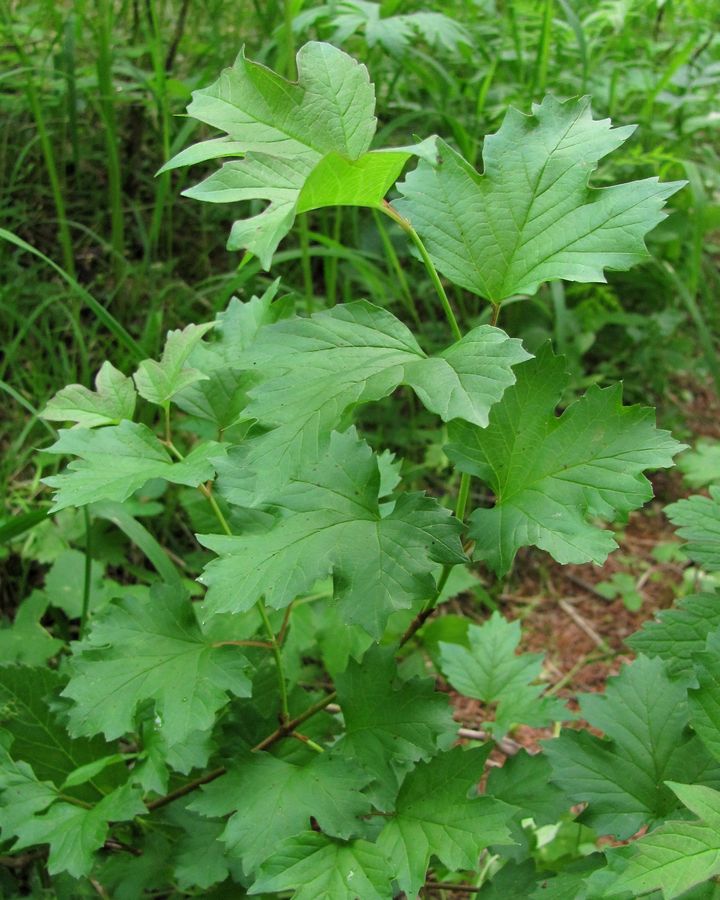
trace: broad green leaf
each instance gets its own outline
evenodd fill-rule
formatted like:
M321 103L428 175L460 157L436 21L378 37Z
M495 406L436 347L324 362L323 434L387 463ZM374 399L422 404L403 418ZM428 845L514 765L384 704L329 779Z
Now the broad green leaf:
M714 483L720 483L720 442L715 441L699 440L693 449L683 454L678 461L678 467L683 473L685 481L693 488L701 488Z
M162 893L171 881L173 875L171 862L174 848L165 836L156 831L145 833L134 845L142 851L140 856L124 853L109 853L98 870L98 879L113 900L131 900Z
M523 818L532 817L538 826L558 822L572 804L572 800L551 781L552 770L549 762L545 755L540 753L532 755L522 750L515 755L507 757L501 767L493 767L490 771L487 782L486 794L518 808Z
M139 394L148 401L161 406L166 406L175 395L190 385L207 377L201 372L186 365L190 355L202 338L215 324L211 322L200 325L191 324L181 330L169 331L160 361L148 359L141 362L134 376L135 384Z
M211 821L174 804L166 815L173 825L177 825L182 828L182 833L173 848L173 871L179 887L188 892L207 890L217 883L225 881L232 872L244 881L240 862L229 857L225 845L219 840L224 827L223 821Z
M33 591L17 608L12 625L0 629L0 657L5 665L12 663L19 663L31 666L41 666L64 646L63 640L55 638L43 627L40 621L46 611L48 604L48 597L42 591Z
M89 428L110 424L117 424L124 419L132 419L136 401L136 394L132 380L120 373L110 362L104 361L95 379L95 392L79 384L72 384L60 390L48 403L42 413L43 418L54 421L74 421L78 427Z
M710 498L698 495L670 504L665 508L665 512L677 529L677 534L688 542L683 549L694 562L709 571L720 571L720 484L709 487Z
M352 429L344 434L333 432L327 452L271 500L283 513L267 531L236 536L198 535L198 540L221 557L206 566L201 579L209 588L204 606L208 614L248 610L263 594L269 606L282 609L324 576L333 575L335 593L345 623L361 625L368 633L380 638L390 613L435 595L434 563L460 563L464 558L459 540L460 524L433 499L421 494L401 494L388 514L383 516L378 500L380 481L377 458Z
M720 630L715 630L708 637L706 647L694 657L695 666L694 673L697 680L697 687L691 688L689 692L690 724L716 759L720 761Z
M294 900L392 900L391 883L395 873L377 845L361 840L343 843L313 832L307 832L284 841L263 867L249 894L290 891Z
M652 497L652 485L642 474L645 469L671 467L673 455L683 448L667 432L655 429L654 412L649 408L621 405L621 384L604 389L592 386L582 398L571 404L559 418L554 413L568 379L563 358L554 356L547 344L537 357L516 367L517 382L490 411L490 424L485 430L457 421L450 424L448 456L461 469L485 481L495 494L495 507L477 509L471 518L470 535L476 539L476 557L485 561L500 575L509 571L518 548L533 545L548 552L560 563L603 562L617 545L611 531L600 528L593 519L611 520L636 508Z
M39 781L31 766L27 762L14 760L8 752L6 744L10 744L10 738L0 731L0 834L4 842L16 835L18 830L37 813L47 809L58 797L57 788L49 781Z
M659 890L665 900L673 900L692 888L720 874L720 792L703 786L668 782L669 786L684 805L699 817L699 821L670 821L625 847L610 850L607 854L610 872L605 870L589 880L590 887L597 885L601 892L591 896L612 897L629 894L636 898Z
M61 431L58 441L50 447L48 452L75 456L62 474L43 479L46 484L56 489L52 513L70 506L81 506L100 500L124 501L151 479L160 478L173 483L194 487L213 477L215 468L210 459L223 455L223 446L214 442L205 442L194 449L180 462L174 462L165 448L156 436L147 426L127 421L115 426L109 426L98 430L76 429Z
M39 781L52 782L59 789L73 773L107 754L109 749L102 739L70 738L64 725L53 711L51 705L65 682L56 671L46 668L34 668L4 665L0 667L0 727L12 736L11 756L30 764ZM115 773L106 771L76 794L80 798L93 801L106 790L117 785Z
M604 695L594 694L582 696L580 704L582 715L592 726L604 732L605 738L598 738L585 731L564 731L559 739L545 742L545 749L553 768L553 779L577 802L588 802L581 819L602 834L610 834L622 839L630 838L643 825L651 826L663 820L678 807L676 798L664 785L664 781L682 778L715 784L720 773L700 742L687 728L688 710L685 685L669 678L661 660L640 657L609 682Z
M489 409L515 380L512 367L528 357L520 342L491 326L480 326L436 357L427 357L407 327L390 313L362 300L319 313L308 319L293 318L265 328L241 360L243 366L257 373L262 382L250 392L251 401L245 413L257 419L269 432L250 441L247 446L221 467L221 487L228 499L241 505L256 505L285 478L292 476L307 459L314 456L329 430L339 427L354 406L384 398L403 382L413 387L427 407L447 420L460 415L480 425L487 425Z
M234 762L228 773L204 788L200 797L192 802L189 808L208 816L217 817L231 815L220 838L233 855L241 857L246 872L255 872L260 864L272 854L281 840L306 832L313 818L323 833L333 837L349 838L359 833L360 817L370 812L370 802L360 792L370 779L370 775L348 761L323 754L314 758L307 765L295 765L263 753L243 756Z
M335 683L347 730L337 746L341 753L356 760L377 780L378 798L384 803L391 802L404 773L417 761L426 760L437 753L439 744L455 734L447 696L436 692L433 679L414 679L404 682L399 680L392 649L375 647L367 652L362 663L350 662L346 671L336 676Z
M481 851L493 844L513 843L505 824L514 812L512 808L489 797L468 796L483 777L485 764L490 748L489 746L466 751L456 748L417 765L405 778L398 794L393 817L389 818L377 841L378 847L390 860L399 887L409 896L415 897L424 883L431 857L435 857L451 871L461 869L475 869Z
M287 313L287 304L281 300L273 303L279 282L275 282L260 296L255 296L244 303L233 297L226 309L218 314L210 337L216 340L201 340L193 349L188 360L189 366L201 372L206 377L189 385L173 397L173 403L192 415L210 421L220 429L224 429L238 422L248 401L247 392L255 380L254 375L238 368L238 358L253 342L261 328L276 321Z
M630 636L625 642L636 652L649 656L657 656L664 660L671 674L692 674L694 670L693 656L705 649L708 633L720 627L720 598L717 594L703 593L680 598L675 608L657 611L655 619L644 623L641 630Z
M177 586L156 585L152 588L149 604L130 597L113 604L95 619L89 635L75 646L71 664L72 678L62 694L76 701L69 715L72 733L90 735L103 732L109 740L134 730L136 708L144 701L153 699L161 732L169 747L180 743L195 731L203 731L212 728L217 713L227 702L229 692L240 697L249 696L250 683L246 674L248 663L237 647L213 645L200 630L192 604Z
M440 642L441 669L453 687L462 694L490 704L496 704L494 721L487 724L496 738L502 737L513 725L522 723L541 728L555 720L568 718L568 713L561 701L542 697L544 689L539 682L543 658L542 654L516 654L521 636L520 622L506 620L496 611L487 622L481 626L470 624L467 633L469 648L456 644Z
M349 159L336 152L327 154L313 168L304 181L297 200L297 213L330 206L351 206L380 208L387 193L412 155L426 159L434 150L434 139L428 139L414 146L375 150L364 154L356 159Z
M632 134L633 126L611 129L609 120L592 120L589 98L561 103L549 95L527 116L511 108L498 132L484 139L482 175L439 138L435 162L422 161L398 187L403 197L395 205L421 235L437 268L455 283L497 304L515 294L533 294L541 283L556 279L590 282L605 282L603 269L626 269L648 257L643 236L664 218L663 202L683 185L679 181L661 184L654 178L599 189L588 189L588 180L599 160L621 145Z
M36 815L17 826L18 840L12 848L16 850L49 843L48 872L52 875L64 871L77 878L87 875L94 863L94 853L103 846L109 830L109 823L127 820L145 811L139 792L126 784L105 797L91 809L57 801L44 815Z
M528 895L529 900L592 900L598 900L598 895L594 893L589 893L587 885L588 879L597 869L604 868L605 858L600 852L594 852L563 867L562 871L553 877L542 878L534 891ZM621 900L631 900L627 896Z
M226 132L237 155L246 155L242 160L229 162L199 185L184 192L186 196L217 202L258 199L271 201L265 211L253 217L235 222L228 245L231 250L244 248L257 255L266 269L270 266L273 253L294 222L301 188L314 166L328 154L336 154L343 160L356 160L368 151L376 128L374 90L365 67L331 45L312 42L301 48L297 54L298 82L289 82L260 64L247 60L242 51L232 68L226 69L212 86L195 92L187 114ZM186 149L184 159L170 161L170 166L194 161ZM210 148L193 151L200 158L210 158L204 154Z

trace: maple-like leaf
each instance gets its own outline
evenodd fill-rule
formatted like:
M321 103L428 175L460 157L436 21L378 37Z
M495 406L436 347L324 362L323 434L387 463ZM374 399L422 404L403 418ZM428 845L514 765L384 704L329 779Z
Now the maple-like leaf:
M143 360L134 376L134 380L139 394L147 400L158 405L166 406L177 393L190 385L207 377L201 372L186 365L190 355L202 338L215 324L211 322L199 325L191 324L182 329L169 331L160 361L149 359Z
M635 128L630 126L611 129L610 120L593 120L588 98L561 103L549 95L527 116L511 108L498 132L484 139L482 175L439 138L434 161L423 160L398 187L403 197L395 204L400 213L408 218L422 237L437 268L457 284L497 304L515 294L533 294L541 283L556 279L590 282L605 281L603 269L626 269L648 257L643 236L664 218L663 202L682 186L682 182L659 183L657 177L598 189L588 189L588 179L600 159L624 143Z
M688 595L680 599L676 607L656 612L655 619L644 623L641 629L625 641L634 651L651 657L656 656L664 660L671 674L692 674L694 667L693 658L705 648L709 633L720 628L720 595L708 593Z
M536 825L540 826L559 822L572 804L572 800L551 780L552 770L549 762L544 754L530 754L522 749L516 755L506 757L502 766L490 769L487 781L486 791L488 795L515 807L522 818L532 817Z
M180 743L193 732L212 728L217 711L227 703L229 692L237 696L250 696L250 682L246 673L249 664L237 647L217 646L204 636L197 622L192 603L178 586L155 585L148 603L129 596L111 605L95 619L88 637L75 645L71 665L72 678L62 694L76 701L70 713L70 727L74 734L92 735L103 732L109 740L134 730L136 708L144 701L152 699L155 703L160 729L168 746Z
M41 844L49 844L48 871L51 875L66 871L76 879L88 874L95 862L94 854L105 842L111 821L116 822L127 820L146 811L138 790L126 784L110 793L90 809L64 802L55 802L44 815L36 815L19 824L16 830L18 838L12 850L18 850Z
M414 679L403 682L397 676L397 666L391 648L372 647L365 655L362 663L350 662L345 672L336 676L335 683L345 722L345 732L338 744L339 752L359 762L377 781L375 796L383 805L391 803L402 777L415 762L428 759L437 753L440 742L452 737L454 730L447 696L436 692L433 679Z
M592 726L603 731L606 738L598 738L585 731L564 731L558 739L545 742L543 747L553 767L553 779L575 800L589 803L581 818L601 834L610 834L622 839L628 839L644 825L653 826L667 817L678 805L674 795L664 783L678 778L716 785L720 782L720 769L697 738L688 730L688 708L685 684L669 678L661 660L639 657L608 682L605 694L585 694L580 701L581 714Z
M536 682L540 679L543 654L516 654L521 636L520 622L506 620L496 611L483 626L469 625L467 633L470 648L452 643L440 643L441 668L453 687L462 694L490 704L497 704L494 721L488 724L496 738L500 738L515 724L525 724L540 728L557 719L567 718L568 712L559 700L541 697L544 687Z
M81 428L90 428L110 424L117 424L124 419L132 419L136 401L136 392L131 379L125 376L108 361L104 361L96 377L94 391L78 384L71 384L61 389L47 404L41 415L46 419L54 421L73 421Z
M231 815L220 838L232 854L241 857L246 872L254 872L263 861L271 856L280 841L307 831L314 819L323 833L333 837L348 838L359 834L360 817L370 812L370 801L360 792L370 779L370 774L347 760L324 754L303 765L295 765L267 754L245 755L234 761L228 773L202 789L202 796L190 803L190 809L212 817Z
M36 590L23 600L17 609L12 625L0 628L0 658L5 666L9 663L20 663L30 666L41 666L63 647L64 642L52 636L41 624L41 620L47 609L49 601L44 593Z
M199 445L181 461L175 462L157 437L147 426L125 420L118 425L94 430L77 428L61 431L58 439L47 452L75 456L63 473L43 479L44 483L57 489L51 513L72 506L82 506L100 500L123 501L153 478L160 478L173 483L194 487L213 477L216 468L210 460L222 455L224 451L223 445L210 441Z
M377 845L361 840L344 843L314 832L309 831L284 841L269 860L263 865L259 876L248 893L252 894L291 891L294 900L392 900L391 884L394 874L389 863Z
M652 497L652 486L642 473L646 469L671 467L674 454L684 448L665 431L656 430L653 409L622 405L621 384L603 389L593 386L557 418L554 410L568 382L563 357L555 357L547 344L537 357L516 367L517 382L490 411L490 424L484 430L456 420L449 427L450 444L445 451L458 468L482 479L495 493L495 506L477 509L472 516L470 533L476 542L476 557L485 561L499 574L507 573L519 547L533 545L548 552L560 563L603 562L617 545L611 531L598 527L592 519L611 520L636 508Z
M400 889L410 896L416 896L424 883L431 857L435 857L451 871L474 868L481 852L493 844L513 843L505 824L514 814L513 808L490 797L468 796L483 776L490 745L466 751L456 748L417 765L405 778L398 794L393 817L388 820L377 841L379 847L390 860Z
M331 205L379 206L411 155L425 156L434 149L427 141L416 146L369 151L376 127L374 90L365 67L328 43L309 42L297 53L298 81L290 82L260 64L248 60L242 51L232 68L226 69L212 86L195 92L187 114L226 132L226 139L207 141L183 151L163 167L162 171L215 158L237 156L199 184L184 191L184 195L214 204L262 199L270 203L262 213L234 223L228 244L229 250L246 249L257 255L265 269L269 268L274 252L300 212Z
M404 382L413 388L426 406L447 421L459 417L484 427L491 408L515 380L512 367L529 357L519 341L490 326L479 326L436 356L428 357L417 343L410 330L391 313L365 301L357 301L318 313L309 319L292 318L264 328L238 363L256 374L262 382L250 391L251 402L244 413L270 431L257 437L219 466L221 490L230 501L243 505L256 505L285 478L292 476L309 457L312 461L330 430L339 426L351 409L360 404L383 399Z
M683 549L692 560L708 571L720 571L720 485L714 485L709 488L710 498L698 495L669 504L664 510L672 522L677 528L677 534L688 542Z
M714 879L720 872L720 792L705 786L673 782L667 782L670 788L684 805L697 816L698 820L671 820L626 846L607 851L608 866L591 877L588 882L592 897L612 898L639 897L660 891L664 900L691 896L688 892L695 886ZM708 884L709 892L692 896L713 897L715 893L712 886Z
M459 540L460 524L434 500L422 494L400 494L389 513L379 505L380 477L377 458L352 429L344 434L333 432L327 452L271 500L282 512L269 529L238 536L198 535L199 542L221 556L206 566L201 579L209 588L204 607L209 614L247 610L263 595L270 606L282 609L321 578L333 574L334 589L345 623L362 625L369 633L379 638L390 613L434 596L436 563L458 563L465 560Z

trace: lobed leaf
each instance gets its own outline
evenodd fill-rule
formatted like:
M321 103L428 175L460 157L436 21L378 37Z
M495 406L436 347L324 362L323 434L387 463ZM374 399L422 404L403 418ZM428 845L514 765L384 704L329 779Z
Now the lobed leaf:
M402 197L395 205L421 235L437 268L455 283L497 304L515 294L533 294L541 283L557 279L591 282L605 282L604 269L626 269L648 257L643 237L666 216L662 211L664 201L682 186L682 182L659 183L656 177L600 189L588 189L588 179L600 159L621 145L635 129L632 125L611 129L610 120L592 120L589 97L561 103L549 95L527 116L511 108L497 133L486 138L483 150L484 173L480 175L459 154L438 138L436 158L431 162L423 159L398 187Z
M58 440L49 448L48 452L75 456L63 473L43 479L44 483L56 489L52 513L70 506L83 506L99 500L123 501L153 478L160 478L172 483L194 487L213 477L215 469L212 459L222 455L224 449L223 445L210 441L199 445L180 462L174 462L158 438L147 426L125 420L118 425L95 430L77 428L60 432Z
M221 556L207 565L201 579L209 588L204 605L207 615L248 610L263 594L270 607L283 608L325 575L333 574L334 592L345 624L360 624L369 634L380 638L390 613L434 596L436 563L459 563L465 559L459 540L461 526L437 501L420 494L402 494L386 515L379 505L380 477L377 458L352 430L344 434L333 432L327 452L271 500L282 512L268 530L238 536L197 535L201 543Z
M665 512L677 529L677 535L689 542L683 547L688 556L696 563L709 571L720 571L720 484L709 487L710 498L698 495L667 505Z
M516 655L521 636L520 622L508 622L498 612L494 612L488 622L480 626L469 624L467 631L469 649L459 644L440 642L441 669L453 687L462 694L496 706L494 721L488 724L495 738L501 738L513 725L522 723L541 728L558 719L567 718L568 712L559 700L541 697L545 687L537 683L541 674L543 654L528 654Z
M673 455L684 448L665 431L656 430L651 408L622 406L620 385L602 389L592 386L582 398L571 404L559 418L554 410L568 381L563 358L554 356L547 344L537 357L516 368L517 381L491 410L489 427L481 429L457 420L450 424L447 454L460 470L481 478L495 493L495 507L481 508L472 513L470 534L476 541L475 555L501 575L509 571L518 548L533 545L548 552L560 563L603 562L617 545L610 531L601 529L592 520L600 518L606 521L640 506L652 496L652 487L642 473L645 469L671 467Z
M95 619L89 635L74 646L71 668L72 678L62 694L76 701L70 713L70 729L75 735L104 733L109 740L134 730L136 709L144 700L155 701L159 727L169 748L182 742L194 731L205 731L213 726L217 712L228 702L228 692L241 697L250 696L250 682L246 674L248 663L237 647L216 646L204 636L197 622L192 604L178 586L155 585L151 590L151 603L144 603L131 596L115 603Z
M104 361L95 379L95 391L90 390L80 384L72 384L63 388L49 401L41 414L43 418L54 421L74 421L77 427L88 428L111 424L117 424L124 419L132 419L136 401L136 393L131 379L126 377L109 362Z

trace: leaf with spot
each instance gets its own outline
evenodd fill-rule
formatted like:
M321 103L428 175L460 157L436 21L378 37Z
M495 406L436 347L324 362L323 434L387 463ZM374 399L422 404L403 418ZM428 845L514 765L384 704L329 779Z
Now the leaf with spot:
M439 138L435 160L423 160L398 186L402 197L395 205L420 234L437 268L455 283L497 304L516 294L533 294L543 282L560 279L588 282L605 282L604 269L626 269L648 258L643 236L664 218L664 201L682 186L682 182L659 183L657 177L598 189L588 188L588 180L599 160L623 144L634 130L632 125L612 129L610 120L593 120L588 97L562 103L549 95L527 115L510 108L498 132L485 138L483 150L484 171L482 175Z

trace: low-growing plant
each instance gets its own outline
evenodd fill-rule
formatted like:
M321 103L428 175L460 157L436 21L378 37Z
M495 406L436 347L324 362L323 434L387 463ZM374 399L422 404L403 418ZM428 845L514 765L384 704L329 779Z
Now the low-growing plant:
M488 755L517 725L552 726L575 717L542 681L542 655L517 653L521 628L496 612L482 625L458 618L427 645L437 674L487 711L484 744L460 748L449 699L412 648L443 601L467 584L455 574L475 559L502 576L522 547L537 547L561 563L603 562L615 546L611 524L653 496L645 470L668 467L681 445L655 426L652 410L622 404L621 387L592 388L557 416L568 377L564 361L546 344L533 356L497 325L503 305L551 280L602 281L604 268L625 268L646 258L643 235L663 218L663 202L680 187L650 179L596 189L587 184L600 159L622 144L633 130L592 118L588 101L547 98L527 115L511 109L499 131L485 139L482 175L437 136L407 147L371 149L375 128L373 87L365 68L329 44L309 43L299 51L297 83L241 56L212 86L195 93L188 113L225 133L179 153L165 168L232 157L187 195L211 202L262 201L267 207L233 224L229 245L256 255L266 269L299 215L323 206L371 208L407 236L438 295L449 328L446 348L429 353L390 311L361 299L300 316L278 282L246 303L235 299L212 321L169 332L161 359L142 361L131 379L106 361L93 389L70 384L46 406L45 419L68 424L48 451L71 461L44 481L55 489L53 513L73 517L74 538L54 533L53 578L21 606L13 628L0 632L9 660L0 670L0 826L11 865L27 874L21 887L5 876L6 891L55 891L57 896L278 896L331 900L415 897L426 885L503 897L632 897L657 891L674 898L720 872L719 609L714 595L690 596L631 641L641 655L599 694L580 698L581 715L600 733L565 729L538 754L516 753L484 780ZM403 417L410 393L447 427L446 455L454 468L442 497L403 489L403 461L369 444L352 423L362 405L386 400ZM717 570L718 494L670 508L697 564ZM164 515L163 498L179 493L178 528L190 523L199 543L183 557L168 554L139 518ZM92 564L98 521L115 523L132 543L124 584ZM443 277L492 307L492 323L468 327L455 316ZM41 625L48 605L60 609L73 642L66 648ZM599 852L597 835L625 842L644 829L649 833L625 847ZM494 498L474 508L474 483ZM101 557L118 560L105 541Z

